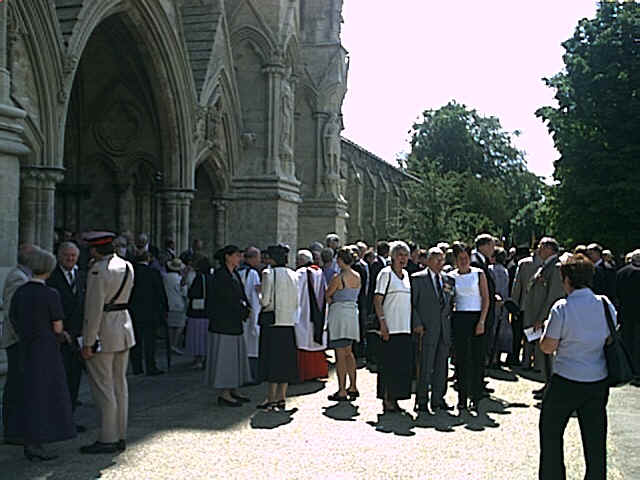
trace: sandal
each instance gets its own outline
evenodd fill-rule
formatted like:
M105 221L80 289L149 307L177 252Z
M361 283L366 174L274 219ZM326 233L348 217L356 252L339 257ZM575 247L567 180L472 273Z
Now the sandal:
M279 409L282 410L286 410L286 401L284 400L280 400L282 401L274 402L274 406Z
M234 392L231 392L231 397L243 403L250 402L250 398Z
M328 396L328 400L333 401L340 402L349 400L348 396L341 396L340 397L339 392L337 392L333 394Z
M349 390L347 393L349 400L354 400L360 396L360 394L358 390L354 390L354 391Z

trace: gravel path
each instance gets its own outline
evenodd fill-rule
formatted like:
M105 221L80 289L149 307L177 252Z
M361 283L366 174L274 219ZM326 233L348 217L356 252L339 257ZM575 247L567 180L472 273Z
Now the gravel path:
M539 412L529 392L541 384L508 371L493 372L490 384L496 390L492 399L483 401L478 416L450 414L420 415L381 414L380 402L375 399L375 376L364 369L358 370L358 386L362 395L356 402L336 404L325 398L335 390L335 379L292 386L286 412L266 413L255 411L254 405L263 399L264 386L244 388L254 402L240 408L217 407L215 394L201 386L201 373L189 369L183 358L171 373L157 377L130 377L131 408L128 450L120 455L81 456L76 449L95 439L95 413L85 384L81 397L85 403L76 414L80 422L90 429L73 441L50 446L62 457L50 463L33 464L25 460L19 447L0 446L0 478L61 480L86 479L298 479L416 478L454 480L507 478L513 480L537 478ZM609 480L640 478L632 457L640 429L637 407L640 389L626 387L612 392L609 410ZM577 421L572 418L565 435L565 458L569 479L581 479L585 473ZM450 388L446 399L454 405L456 392ZM413 401L405 401L400 404L409 409Z

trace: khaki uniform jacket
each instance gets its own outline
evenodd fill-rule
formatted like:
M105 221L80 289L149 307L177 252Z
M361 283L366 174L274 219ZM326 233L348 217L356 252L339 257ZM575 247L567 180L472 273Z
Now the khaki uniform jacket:
M135 342L131 318L128 310L104 312L104 305L111 302L121 285L128 265L129 271L126 283L118 298L114 299L115 304L128 303L134 280L134 270L130 263L113 253L94 263L89 272L87 279L84 316L83 341L84 346L93 345L98 337L100 339L102 352L118 352L126 350L134 346Z
M523 259L518 263L511 294L511 299L519 306L521 311L524 311L528 290L529 282L538 269L542 265L542 261L538 255L534 255Z
M530 279L528 284L529 288L525 300L525 306L524 310L525 314L524 320L527 326L531 326L536 322L544 322L547 318L551 308L556 301L566 296L563 286L558 258L559 256L555 255L538 268L536 272Z

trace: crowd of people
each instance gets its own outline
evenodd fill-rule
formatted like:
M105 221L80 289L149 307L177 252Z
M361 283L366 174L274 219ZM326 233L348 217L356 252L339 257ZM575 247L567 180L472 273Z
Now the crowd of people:
M455 409L444 400L450 380L457 391L457 410L462 414L474 411L492 392L485 379L488 368L505 366L541 371L546 384L532 394L541 402L541 472L558 472L562 463L562 435L570 415L576 411L581 424L588 471L603 472L606 467L606 406L608 395L603 345L609 334L604 313L619 322L636 371L640 372L640 329L639 325L640 249L628 254L624 265L617 269L612 254L595 243L565 252L553 238L543 237L533 251L526 247L504 248L491 234L480 234L471 247L462 242L440 243L425 249L411 243L378 241L373 249L363 242L343 246L335 233L295 253L295 265L289 266L290 248L280 243L264 250L227 245L209 259L203 252L202 242L194 239L192 247L178 255L171 239L162 250L153 247L144 233L135 239L127 232L120 237L107 232L93 232L81 238L61 237L55 256L33 245L21 245L17 266L7 277L2 298L8 314L2 325L1 347L7 350L9 368L3 399L4 442L24 445L25 456L32 460L52 459L42 444L71 438L84 428L72 422L81 376L85 368L101 421L97 441L80 449L84 453L115 453L126 449L129 351L132 374L160 375L156 357L157 331L164 330L171 354L192 356L194 368L203 370L203 383L217 390L217 404L234 408L251 401L241 387L265 383L265 397L255 408L267 411L286 409L288 384L328 377L327 350L334 350L337 386L329 401L354 401L361 395L356 382L359 359L378 375L377 395L385 412L404 412L399 402L415 395L414 410L436 413ZM450 379L449 362L456 372Z

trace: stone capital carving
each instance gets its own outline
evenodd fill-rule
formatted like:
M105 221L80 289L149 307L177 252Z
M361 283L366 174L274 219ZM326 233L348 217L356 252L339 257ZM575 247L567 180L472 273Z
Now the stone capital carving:
M245 132L241 134L241 142L242 146L245 150L249 148L255 144L257 139L256 134L255 132Z
M20 172L21 180L33 187L48 188L55 188L55 184L62 182L64 179L64 169L60 168L31 165L21 166Z

